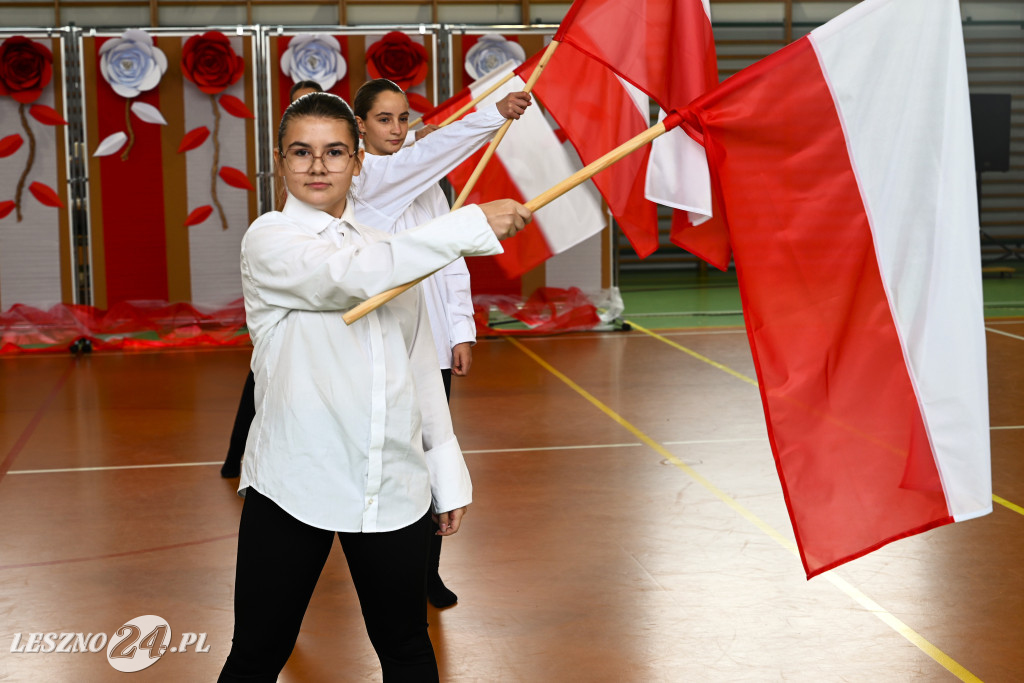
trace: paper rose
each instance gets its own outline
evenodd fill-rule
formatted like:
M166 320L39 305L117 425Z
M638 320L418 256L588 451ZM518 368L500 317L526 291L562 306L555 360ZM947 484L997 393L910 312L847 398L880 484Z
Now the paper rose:
M391 80L404 90L423 82L427 76L428 68L424 46L411 40L406 34L395 31L386 34L369 48L366 53L367 69L372 78L385 78Z
M340 43L333 36L322 34L299 34L292 39L280 60L281 70L297 83L304 80L315 81L325 91L329 90L347 73L347 64L340 51Z
M12 36L0 44L0 95L10 96L20 103L27 104L35 101L52 79L52 52L46 47L22 36Z
M516 67L523 63L526 57L524 49L518 43L508 40L499 34L485 34L468 50L465 60L465 68L468 74L474 79L478 79L502 65L507 61L513 61Z
M213 31L190 37L183 46L182 51L181 66L183 74L187 79L197 85L202 92L212 95L219 94L239 80L244 72L244 61L234 51L228 38L222 33Z
M100 70L104 78L112 87L117 94L126 98L132 98L157 86L168 65L165 53L155 46L152 37L144 31L130 28L119 38L106 41L99 50L100 58Z

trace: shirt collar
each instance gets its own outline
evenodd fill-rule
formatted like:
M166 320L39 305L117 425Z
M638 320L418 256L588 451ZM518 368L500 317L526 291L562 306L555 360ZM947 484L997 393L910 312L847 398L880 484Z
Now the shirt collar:
M347 201L342 217L338 219L327 213L314 208L289 194L282 212L311 234L319 234L332 225L340 222L352 225L354 221L354 210L351 198Z

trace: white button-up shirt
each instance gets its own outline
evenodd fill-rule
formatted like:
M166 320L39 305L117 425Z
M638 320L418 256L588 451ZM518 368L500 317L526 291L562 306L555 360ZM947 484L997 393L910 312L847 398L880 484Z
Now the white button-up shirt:
M449 212L447 201L437 184L440 179L474 153L480 146L489 141L505 120L493 105L471 114L411 144L415 132L410 132L406 146L391 155L365 155L361 174L353 178L354 209L357 220L396 234ZM423 282L423 286L440 369L452 367L452 349L456 344L477 341L470 285L470 275L464 260L460 258Z
M416 287L349 326L341 313L371 296L427 274L463 255L500 254L501 247L478 207L470 206L395 237L355 222L351 200L339 220L290 196L282 212L267 213L253 222L242 241L241 266L247 321L254 346L252 366L256 379L256 415L248 436L239 490L253 486L295 518L318 528L351 532L391 531L415 523L430 507L442 513L471 503L470 477L451 425L420 287Z

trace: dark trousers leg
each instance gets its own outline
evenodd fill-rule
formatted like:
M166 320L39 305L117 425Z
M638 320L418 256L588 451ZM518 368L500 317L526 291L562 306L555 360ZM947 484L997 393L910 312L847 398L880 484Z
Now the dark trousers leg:
M442 541L442 536L435 534L440 529L436 522L432 522L432 533L430 547L430 554L427 569L428 593L431 603L438 607L445 607L455 603L457 599L454 593L447 589L439 575L439 566ZM441 373L447 399L450 403L450 398L452 375L451 369L442 369Z
M359 599L368 634L380 660L385 683L438 681L437 665L428 633L425 574L430 534L430 515L428 514L414 524L396 531L380 533L338 533Z
M333 543L334 532L310 527L294 518L250 486L247 491L240 522L235 587L235 623L231 650L220 676L219 682L274 682L294 648L305 611Z
M250 371L247 376L236 414L230 439L228 452L222 470L222 476L229 477L238 476L240 465L244 452L249 430L255 415L255 399L254 395L255 387L254 373Z

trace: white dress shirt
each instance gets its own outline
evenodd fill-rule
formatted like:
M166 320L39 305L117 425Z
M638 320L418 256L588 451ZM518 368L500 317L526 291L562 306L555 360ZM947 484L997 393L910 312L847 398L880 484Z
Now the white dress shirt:
M247 321L254 346L252 365L256 380L256 413L246 445L239 492L252 485L296 519L319 528L350 532L392 531L416 522L429 508L442 513L471 503L470 477L451 425L420 288L412 289L351 325L345 325L341 313L371 296L429 273L461 256L499 254L502 249L479 208L471 205L416 229L392 236L354 221L352 200L339 220L290 196L282 212L265 213L250 226L242 241L241 266Z
M437 182L492 138L494 133L506 121L495 107L487 107L428 135L412 144L413 132L407 137L407 145L392 155L364 155L362 173L353 179L356 219L393 234L407 230L449 212L447 201ZM464 259L460 258L423 282L423 287L440 369L452 368L452 350L456 344L477 341L470 285L470 275Z

